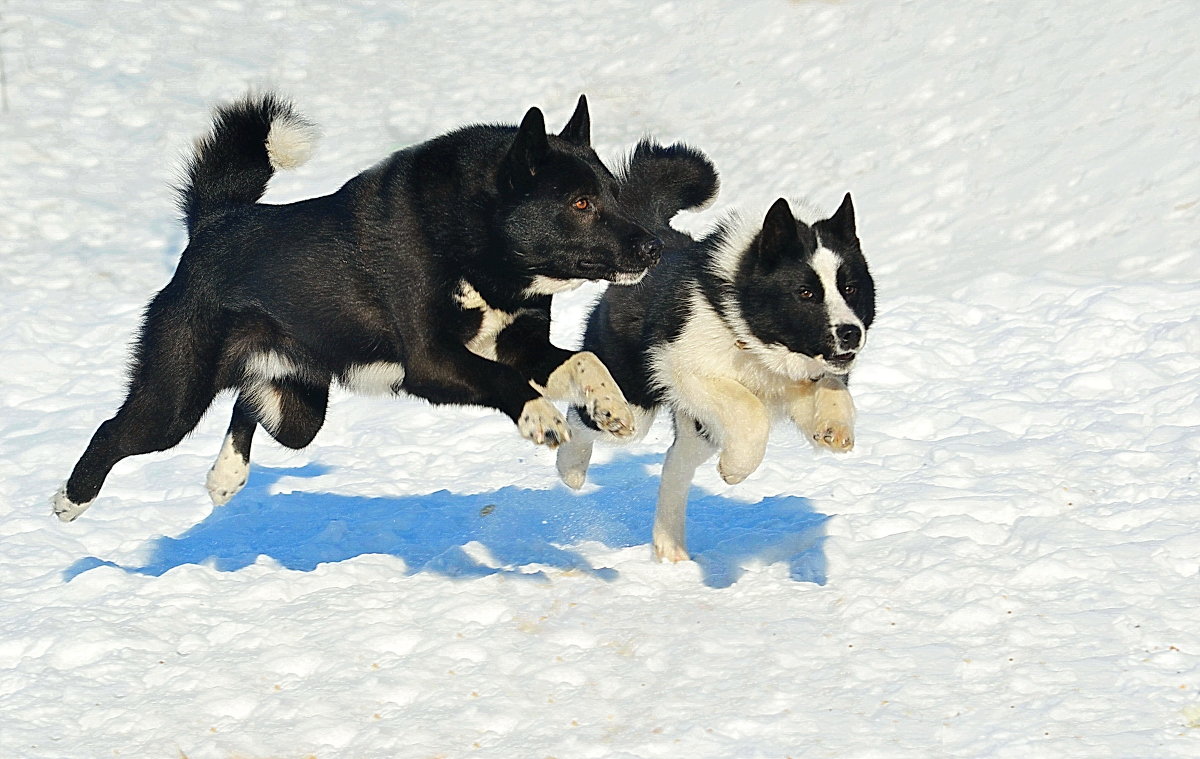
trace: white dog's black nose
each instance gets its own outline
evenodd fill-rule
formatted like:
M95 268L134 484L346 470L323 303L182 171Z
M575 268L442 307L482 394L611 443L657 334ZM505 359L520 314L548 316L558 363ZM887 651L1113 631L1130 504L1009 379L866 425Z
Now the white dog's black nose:
M862 339L862 330L859 326L851 324L840 324L835 329L835 334L842 350L855 350L861 345Z

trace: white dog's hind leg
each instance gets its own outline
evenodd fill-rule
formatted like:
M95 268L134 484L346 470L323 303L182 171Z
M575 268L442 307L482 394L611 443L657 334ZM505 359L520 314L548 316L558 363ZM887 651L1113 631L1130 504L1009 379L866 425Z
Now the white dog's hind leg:
M696 469L716 452L716 446L704 437L697 428L696 420L681 412L675 412L675 440L665 456L652 534L656 557L661 561L680 562L690 558L686 548L686 511L688 494Z
M580 421L578 407L573 406L568 409L567 419L572 431L571 440L560 446L557 451L556 466L562 480L567 486L575 490L581 489L585 481L593 450L594 442L600 434Z

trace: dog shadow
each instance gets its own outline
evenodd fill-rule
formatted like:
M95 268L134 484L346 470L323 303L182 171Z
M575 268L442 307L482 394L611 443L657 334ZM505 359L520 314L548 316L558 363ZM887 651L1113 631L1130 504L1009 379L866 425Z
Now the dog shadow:
M313 492L270 492L282 478L316 478L329 470L316 464L297 468L253 468L246 486L234 499L177 537L159 537L149 544L146 564L128 567L95 557L82 558L63 572L66 580L99 566L116 566L128 572L157 576L184 564L208 565L219 571L238 571L266 555L288 570L311 571L323 562L336 562L366 554L386 554L404 559L409 573L428 572L465 579L498 573L533 579L547 579L546 570L575 571L608 580L618 577L615 569L595 566L570 546L593 540L614 549L648 544L659 479L647 471L658 455L625 457L593 468L589 478L600 487L577 495L560 486L544 491L510 486L481 494L459 494L443 490L424 495L396 497L365 497ZM807 499L791 496L770 497L751 504L692 489L688 515L688 547L708 586L721 589L733 585L749 566L786 562L793 580L825 584L826 564L823 548L825 515L815 512ZM648 545L646 561L653 560Z

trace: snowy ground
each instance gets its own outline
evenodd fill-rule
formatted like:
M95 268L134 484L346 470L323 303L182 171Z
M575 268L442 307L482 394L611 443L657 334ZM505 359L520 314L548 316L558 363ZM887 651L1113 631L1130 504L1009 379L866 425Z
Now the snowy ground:
M472 3L14 0L0 4L5 107L0 132L0 756L25 758L576 757L1194 757L1200 754L1200 482L1200 14L1191 2L715 2ZM224 509L211 508L202 483L227 419L227 398L177 450L119 464L92 510L69 526L50 517L47 503L96 427L120 402L125 354L142 305L169 277L184 239L168 189L191 138L206 129L209 103L269 84L288 92L326 134L315 160L271 188L276 202L326 192L392 150L468 121L516 121L534 103L557 125L586 91L599 153L613 159L645 132L705 148L724 175L718 206L680 224L700 230L726 207L788 194L831 204L853 191L865 248L879 284L880 314L853 385L860 411L857 449L845 458L814 452L791 430L778 430L762 470L729 488L707 466L698 477L691 527L695 564L656 565L646 545L666 426L635 447L600 452L594 486L577 497L556 483L551 454L522 441L506 418L475 409L434 409L418 402L338 397L318 441L301 453L260 440L250 486ZM570 342L591 293L559 302L557 332Z

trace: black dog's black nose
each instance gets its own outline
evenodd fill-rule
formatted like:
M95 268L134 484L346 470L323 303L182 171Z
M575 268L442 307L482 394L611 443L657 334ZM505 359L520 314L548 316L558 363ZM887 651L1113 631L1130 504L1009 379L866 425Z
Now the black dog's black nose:
M657 263L664 245L662 240L656 237L643 238L645 239L637 244L636 249L639 255L640 255Z
M862 329L856 325L850 324L842 324L835 327L835 333L840 344L843 350L853 350L858 348L862 340Z

